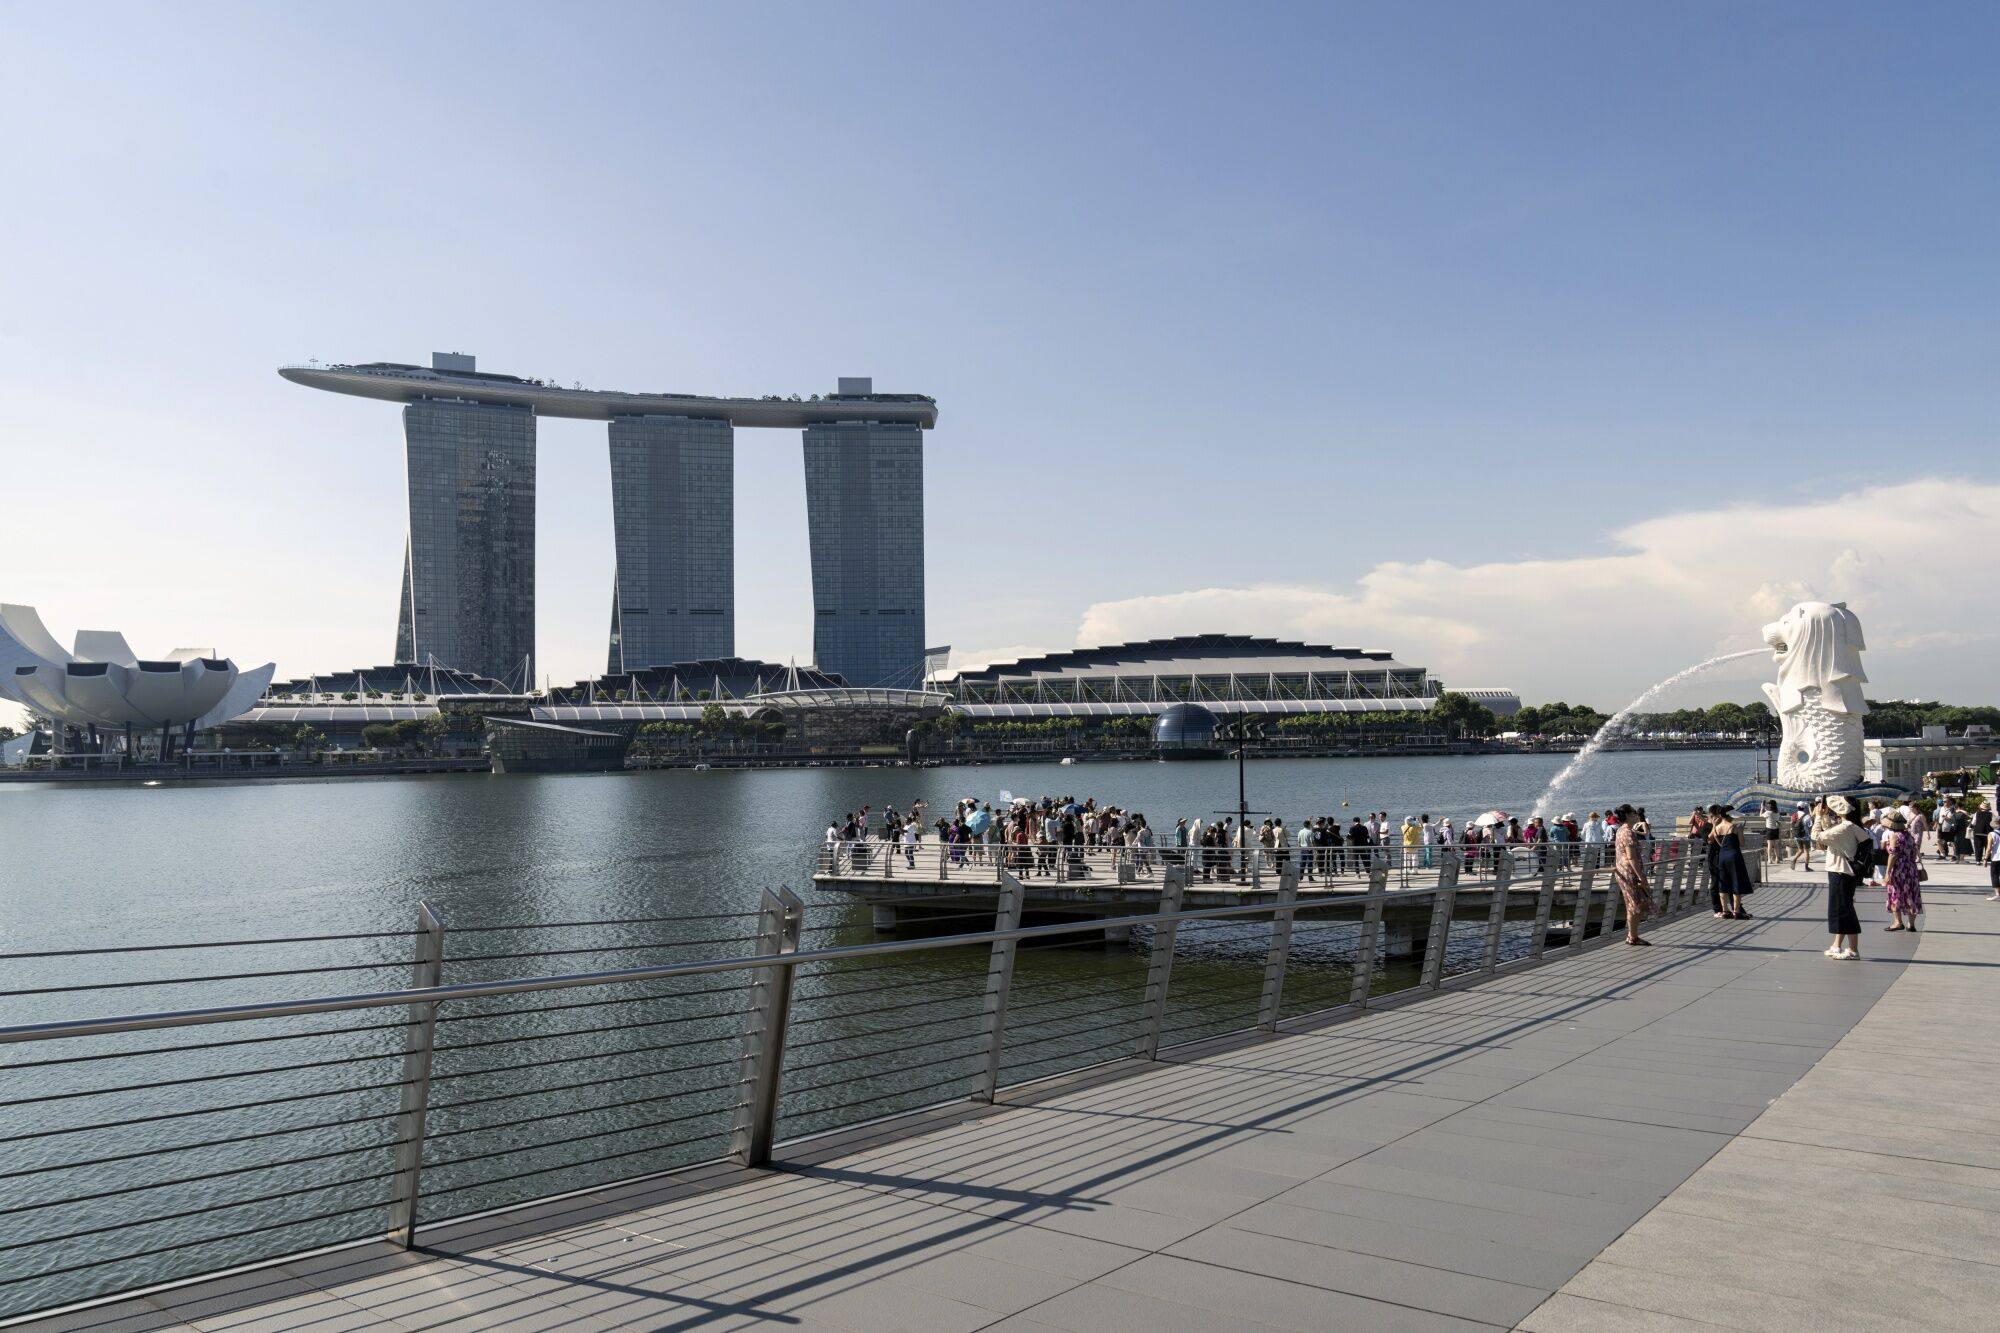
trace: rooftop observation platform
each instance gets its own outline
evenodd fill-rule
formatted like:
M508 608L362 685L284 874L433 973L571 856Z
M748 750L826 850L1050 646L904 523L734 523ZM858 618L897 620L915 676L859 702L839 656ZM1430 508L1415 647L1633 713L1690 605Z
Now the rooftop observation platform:
M1827 960L1820 878L1780 871L1749 901L1756 921L1717 922L1700 903L1649 930L1655 948L1608 945L1405 997L1409 1002L1166 1051L1158 1061L1127 1061L791 1145L762 1170L715 1165L426 1230L417 1250L372 1243L84 1311L53 1327L108 1329L711 1329L1142 1330L1289 1329L1989 1328L2000 1291L2000 1144L1992 1108L2000 1102L2000 904L1987 903L1983 866L1933 866L1922 933L1885 935L1881 891L1863 891L1864 961Z
M832 394L804 400L793 397L728 398L687 394L566 388L539 380L473 370L432 369L403 363L379 362L348 365L293 364L280 367L278 374L292 382L322 390L394 402L459 398L478 402L526 407L543 416L595 420L628 416L657 415L726 420L735 426L799 429L812 424L867 421L912 424L928 430L935 426L938 414L935 400L917 394Z

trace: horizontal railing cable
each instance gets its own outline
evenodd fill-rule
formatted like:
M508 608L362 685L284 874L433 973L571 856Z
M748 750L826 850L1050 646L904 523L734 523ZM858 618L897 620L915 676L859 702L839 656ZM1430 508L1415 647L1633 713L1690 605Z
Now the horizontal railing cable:
M426 1196L446 1194L481 1188L556 1171L570 1170L647 1153L664 1151L688 1143L723 1137L726 1131L698 1138L654 1145L518 1172L459 1185L426 1186ZM581 1141L618 1132L636 1132L658 1126L648 1123L602 1134L578 1136L566 1141ZM736 1107L720 1107L702 1114L718 1115L740 1109L740 1104ZM687 1116L657 1123L666 1124L693 1117ZM475 1160L467 1157L459 1161Z
M432 1104L430 1111L438 1112L520 1098L602 1087L621 1082L628 1082L705 1068L717 1068L737 1062L732 1060L727 1062L709 1062L702 1064L623 1074L537 1088L514 1089L485 1096L462 1098L456 1101ZM682 1095L677 1091L670 1095Z
M141 1083L75 1090L0 1100L0 1110L19 1106L135 1092L145 1092L158 1088L173 1087L276 1074L293 1073L384 1059L402 1058L402 1051L382 1051L358 1055L282 1065L151 1080Z
M800 1095L874 1078L891 1078L968 1059L972 1052L919 1063L912 1065L873 1069L851 1075L814 1084L799 1085L787 1082L786 1095ZM808 1068L818 1068L845 1062L839 1061L826 1061ZM926 1043L903 1048L912 1050L939 1043ZM962 1036L954 1040L967 1040Z
M562 1031L521 1033L481 1040L437 1045L433 1051L438 1054L532 1041L548 1041L614 1032L716 1020L744 1013L744 1009L733 1009L716 1014L700 1013Z
M436 1021L440 1024L543 1014L578 1009L649 1003L718 994L741 994L744 989L743 981L728 985L667 992L660 994L531 1006L520 1008L457 1014L440 1014Z
M377 939L410 938L420 936L422 932L403 931L351 933L216 941L183 942L38 951L0 954L0 963L27 960L205 949L233 948L283 944L318 943Z
M984 1035L976 1029L920 1042L906 1042L884 1051L839 1053L829 1059L797 1064L787 1060L786 1069L788 1074L799 1073L809 1069L844 1063L853 1058L883 1054L900 1054L907 1051L923 1049L956 1041L967 1041ZM872 1036L891 1036L900 1037L908 1035L895 1028L867 1034L844 1034L801 1043L788 1043L786 1053L838 1041L860 1041ZM937 1026L968 1023L983 1024L987 1016L982 1013L975 1013L961 1018L937 1020Z
M152 1257L197 1245L214 1244L265 1234L271 1231L323 1221L352 1214L386 1209L394 1202L391 1198L299 1218L267 1221L258 1226L220 1235L199 1237L135 1252L96 1259L46 1270L0 1277L0 1286L59 1276L117 1263Z
M846 988L835 990L815 990L812 994L795 993L793 1000L794 1006L827 1000L877 994L920 986L947 984L967 984L975 980L983 984L983 978L970 978L964 975L931 974L903 981L876 986ZM842 976L847 973L826 973L802 979L817 982L830 977Z
M596 972L461 983L395 991L263 1004L221 1006L208 1009L0 1027L0 1044L158 1028L417 1003L431 1003L659 980L773 966L772 958L753 956L684 962ZM950 937L953 946L962 946L1093 933L1115 926L1221 919L1271 911L1267 904L1192 909L1123 918L1096 918L1087 922L1064 922L999 931L983 931ZM933 941L918 939L796 951L783 956L784 965L794 966L919 952L939 946ZM1399 896L1416 898L1433 896L1439 889L1413 890Z
M715 944L749 944L758 942L756 936L741 937L721 937L692 940L584 946L510 953L456 955L445 958L446 965L479 962L506 961L587 954L637 951L701 946Z
M525 1070L614 1058L722 1040L740 1036L740 1032L731 1032L710 1037L685 1039L677 1042L650 1044L601 1052L571 1054L515 1064L432 1074L430 1081L433 1086L458 1079L517 1073ZM687 1022L741 1016L755 1012L754 1008L746 1007L725 1013L662 1021L668 1023Z
M588 1115L674 1100L678 1097L699 1097L704 1093L721 1093L733 1087L748 1087L751 1079L729 1079L723 1083L709 1083L700 1087L679 1087L671 1091L604 1103L595 1107L565 1107L560 1111L545 1111L539 1115L521 1115L509 1121L495 1121L490 1125L467 1125L462 1129L447 1129L427 1132L423 1139L457 1139L463 1135L481 1135L492 1129L507 1129ZM555 1147L560 1143L570 1143L577 1135L569 1135L546 1143L513 1143L493 1153L482 1153L481 1157L497 1157L503 1153L527 1153L539 1147ZM447 1167L459 1161L476 1161L476 1157L450 1157L433 1162L434 1167ZM655 1075L625 1075L631 1080ZM616 1083L616 1079L606 1079L606 1083ZM677 1069L669 1073L685 1073Z
M339 1129L375 1120L397 1119L400 1112L390 1111L366 1115L350 1116L340 1119L272 1129L162 1148L150 1147L93 1158L39 1165L0 1172L0 1180L17 1179L59 1171L97 1167L144 1158L155 1158L167 1152L188 1152L228 1146L286 1135Z
M414 1086L414 1080L397 1080L392 1082L357 1085L353 1087L299 1093L261 1100L130 1117L122 1120L31 1131L8 1136L7 1143L128 1127L132 1125L161 1122L236 1111L260 1109L269 1106L315 1099Z
M859 1106L872 1104L898 1097L917 1096L984 1076L976 1071L910 1089L894 1090L825 1107L802 1108L788 1112L788 1119L829 1116Z
M28 1069L173 1054L182 1054L233 1047L373 1032L395 1031L416 1026L416 1020L404 1020L331 1029L316 1029L308 1032L279 1034L122 1051L113 1051L29 1061L0 1063L0 1074Z
M134 1193L198 1184L261 1171L300 1165L363 1153L389 1151L402 1146L409 1140L398 1139L386 1143L328 1150L316 1153L234 1167L161 1181L156 1181L0 1208L0 1216L84 1203ZM150 1151L143 1155L156 1156L163 1152L179 1152L181 1148Z
M280 970L226 974L211 974L186 977L158 978L92 983L0 991L0 998L17 998L44 995L246 980L285 978L304 975L372 970L409 969L412 965L409 959L381 962L293 968Z
M945 1001L937 997L927 997L918 1000L833 1013L819 1013L791 1019L788 1026L794 1028L804 1025L852 1018L871 1017L918 1008L934 1007ZM975 1002L983 999L983 990L962 996L954 997L962 1002Z
M454 934L578 928L600 926L626 926L644 924L677 923L691 921L754 919L760 916L760 911L698 914L682 916L593 919L591 920L462 926L453 924L450 931Z
M84 1238L206 1215L216 1212L279 1201L303 1194L366 1184L393 1178L400 1173L393 1169L344 1180L311 1185L299 1185L283 1190L239 1200L229 1200L144 1218L130 1219L69 1232L0 1244L0 1253L44 1244L59 1244Z

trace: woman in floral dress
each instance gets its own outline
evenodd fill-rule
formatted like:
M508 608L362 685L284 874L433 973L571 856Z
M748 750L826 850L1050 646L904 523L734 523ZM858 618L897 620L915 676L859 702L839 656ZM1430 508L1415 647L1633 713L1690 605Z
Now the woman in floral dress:
M1910 832L1903 814L1891 812L1883 819L1887 829L1882 845L1887 858L1885 906L1894 919L1887 931L1916 930L1916 918L1923 910L1921 896L1919 858L1920 836Z
M1650 942L1638 936L1638 924L1641 919L1653 915L1654 906L1648 885L1638 812L1628 804L1616 811L1618 821L1614 854L1614 874L1626 906L1626 944L1636 946L1649 946Z

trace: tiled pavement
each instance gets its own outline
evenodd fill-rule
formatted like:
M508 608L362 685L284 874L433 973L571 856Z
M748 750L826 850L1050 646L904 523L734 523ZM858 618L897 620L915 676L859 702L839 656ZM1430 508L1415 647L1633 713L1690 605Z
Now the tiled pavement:
M1609 947L1322 1029L1045 1089L1000 1107L937 1112L923 1126L817 1143L773 1172L719 1167L427 1233L425 1250L355 1249L78 1314L67 1326L122 1330L563 1329L1064 1329L1084 1333L1229 1329L1685 1326L1697 1318L1758 1328L1838 1324L1812 1315L1807 1295L1840 1312L1849 1286L1826 1275L1844 1252L1877 1250L1875 1224L1908 1228L1909 1248L1862 1271L1894 1269L1929 1302L1900 1307L1905 1320L1993 1307L2000 1222L1992 1179L2000 1170L1994 1111L1994 997L2000 996L2000 907L1938 889L1917 967L1904 968L1917 940L1882 932L1877 894L1863 964L1828 961L1818 892L1776 883L1752 897L1749 924L1700 917L1656 931L1652 950Z

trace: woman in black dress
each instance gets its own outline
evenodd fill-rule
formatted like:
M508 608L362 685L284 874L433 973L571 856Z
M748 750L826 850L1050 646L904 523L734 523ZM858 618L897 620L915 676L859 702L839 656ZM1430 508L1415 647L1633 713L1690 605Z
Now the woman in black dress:
M1750 919L1750 915L1742 909L1742 897L1751 891L1749 871L1742 850L1740 836L1731 811L1726 807L1718 805L1710 807L1711 824L1707 836L1713 851L1712 871L1715 877L1715 892L1720 901L1723 916L1729 919Z

